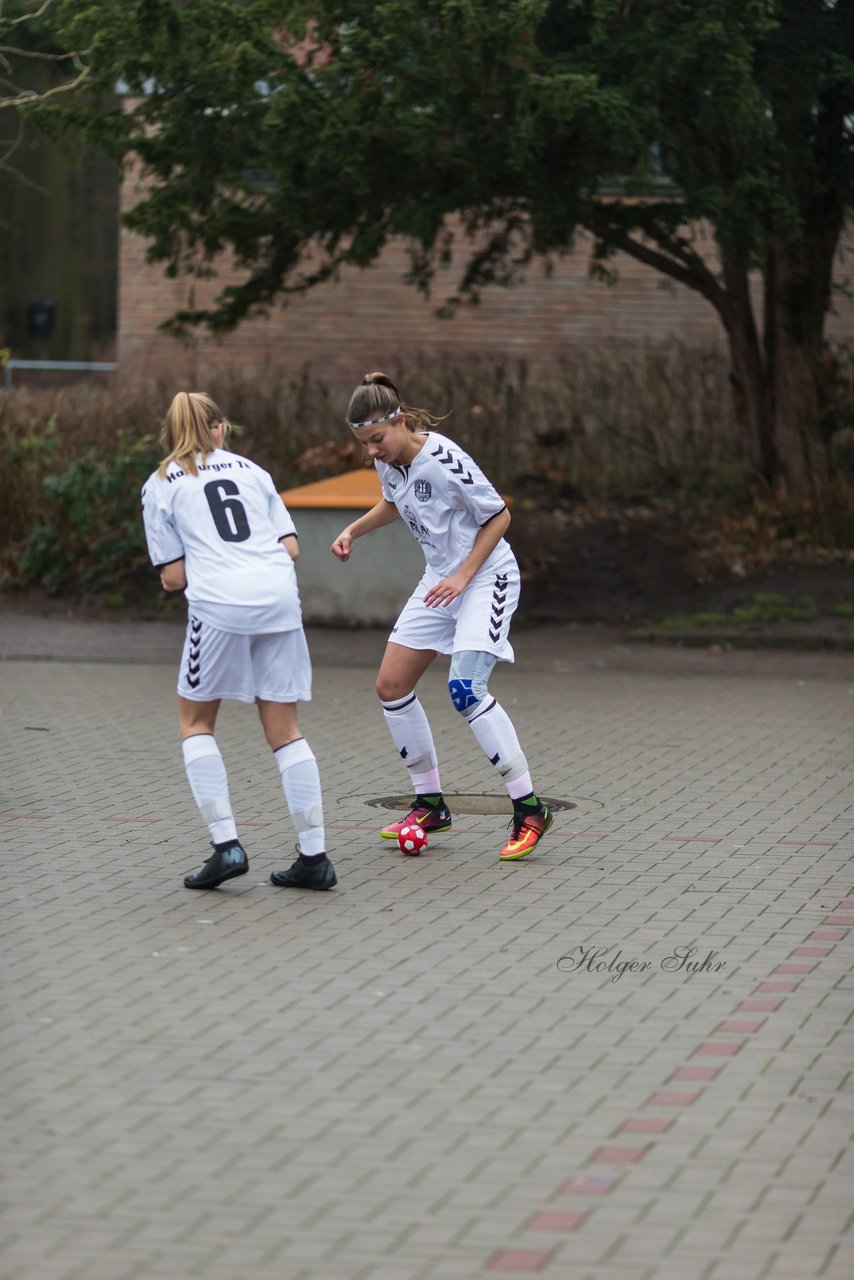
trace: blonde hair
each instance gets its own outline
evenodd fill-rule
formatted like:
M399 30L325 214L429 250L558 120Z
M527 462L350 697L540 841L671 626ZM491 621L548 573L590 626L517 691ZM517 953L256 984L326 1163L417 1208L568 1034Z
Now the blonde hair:
M221 422L223 426L223 445L227 440L230 430L230 424L214 401L206 392L180 392L175 395L166 416L158 441L167 454L157 468L162 477L172 461L177 461L183 470L192 475L198 475L196 458L199 453L203 459L217 447L212 431Z
M426 409L405 405L395 383L389 376L381 372L372 372L365 375L350 397L347 412L348 424L368 420L390 412L398 406L405 415L407 428L411 431L427 430L445 419L441 417L435 417Z

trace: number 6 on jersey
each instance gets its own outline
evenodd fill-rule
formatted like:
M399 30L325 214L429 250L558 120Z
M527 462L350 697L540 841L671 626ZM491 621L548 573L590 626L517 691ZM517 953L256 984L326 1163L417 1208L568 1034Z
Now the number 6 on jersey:
M217 479L204 485L204 492L218 533L224 541L235 542L245 542L250 536L250 529L244 506L236 497L222 496L239 494L238 484L231 479Z

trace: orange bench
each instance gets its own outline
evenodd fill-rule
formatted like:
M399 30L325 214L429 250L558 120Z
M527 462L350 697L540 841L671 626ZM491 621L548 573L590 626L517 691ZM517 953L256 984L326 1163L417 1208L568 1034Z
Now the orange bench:
M389 629L424 570L423 553L403 522L398 520L355 542L352 557L345 565L333 556L329 548L341 529L381 500L381 486L375 469L362 468L333 477L282 491L280 495L293 516L299 538L300 552L297 567L304 622L309 625L377 626Z
M288 508L359 509L366 511L375 505L382 496L379 478L374 468L363 468L283 491L280 495Z

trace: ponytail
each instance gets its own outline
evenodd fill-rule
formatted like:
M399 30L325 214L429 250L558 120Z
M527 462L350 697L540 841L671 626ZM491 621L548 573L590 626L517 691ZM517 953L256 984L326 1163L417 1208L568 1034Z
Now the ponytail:
M227 439L230 429L230 425L212 398L207 393L182 391L175 395L166 416L159 440L161 447L167 451L157 470L162 477L171 463L175 460L184 471L192 475L198 475L196 458L200 453L203 459L217 448L212 431L219 423L223 424L223 445Z

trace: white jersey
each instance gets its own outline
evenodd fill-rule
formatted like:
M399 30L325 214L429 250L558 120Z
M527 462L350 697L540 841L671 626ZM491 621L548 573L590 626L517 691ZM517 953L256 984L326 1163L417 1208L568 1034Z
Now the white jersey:
M395 504L400 514L421 546L428 566L441 577L451 575L471 553L479 529L507 505L471 457L456 443L435 432L428 432L423 446L410 464L387 464L375 459L384 499ZM502 538L477 574L495 573L516 563L509 544Z
M269 474L253 462L220 448L205 456L197 455L198 476L185 473L176 461L171 462L164 477L154 471L142 489L143 517L150 558L159 567L184 557L187 580L186 595L193 616L223 630L247 634L261 634L291 630L303 625L294 563L279 539L297 532Z

